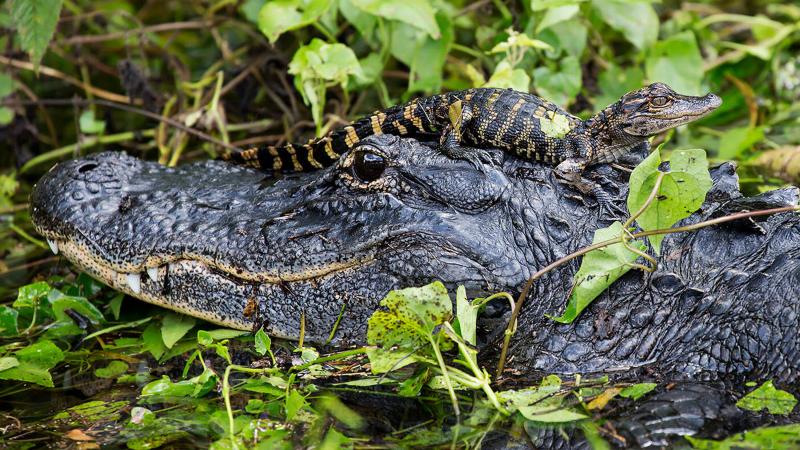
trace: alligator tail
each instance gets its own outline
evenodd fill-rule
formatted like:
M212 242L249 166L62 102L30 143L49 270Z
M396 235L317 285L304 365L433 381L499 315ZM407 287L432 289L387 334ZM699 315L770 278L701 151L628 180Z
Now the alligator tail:
M288 144L281 146L265 146L249 148L240 152L230 152L222 154L221 159L230 162L260 169L287 172L299 172L316 170L333 165L340 156L355 146L358 142L372 135L389 134L400 136L417 136L438 131L444 125L438 123L434 111L441 102L447 100L443 95L413 100L403 105L397 105L362 118L321 138L312 139L303 144Z

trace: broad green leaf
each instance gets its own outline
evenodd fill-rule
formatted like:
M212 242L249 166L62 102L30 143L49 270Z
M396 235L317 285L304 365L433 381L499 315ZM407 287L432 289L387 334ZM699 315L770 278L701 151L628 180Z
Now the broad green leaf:
M91 321L91 323L96 325L106 321L100 311L90 302L86 298L80 297L68 296L54 289L47 295L51 305L53 313L57 321L66 321L70 322L73 320L64 311L69 309L77 312Z
M656 198L636 221L643 230L652 230L672 227L676 223L694 213L702 204L712 184L705 153L703 149L692 149L690 150L677 150L672 153L669 172L664 177ZM661 162L658 149L635 168L630 178L630 189L627 202L628 210L633 214L640 209L654 188ZM659 254L664 235L655 235L648 237L656 252Z
M105 122L102 120L97 120L94 115L93 111L89 110L85 110L80 116L79 121L79 126L82 133L89 134L102 134L105 130Z
M128 364L123 361L116 360L112 360L106 367L100 368L95 369L94 373L96 377L103 378L115 378L125 373L129 368Z
M438 39L441 34L438 24L435 17L435 12L428 0L350 0L354 6L372 15L406 23L430 35L431 38Z
M161 379L151 382L144 386L141 393L143 397L149 396L170 397L189 397L198 398L204 396L216 386L218 378L211 370L206 370L199 375L188 380L184 380L177 382L172 382L167 375L163 375Z
M476 338L477 318L479 307L473 305L467 298L464 286L458 286L456 293L456 299L457 315L460 334L464 341L472 345L476 345Z
M332 0L269 0L264 3L258 14L258 26L262 33L273 43L286 31L294 30L314 23L332 4Z
M264 355L271 350L271 339L264 331L262 327L255 333L255 349L258 354L263 356Z
M647 394L657 387L657 383L639 383L627 387L622 390L619 395L624 398L630 398L635 401Z
M607 69L600 73L598 80L598 86L600 90L600 95L594 99L595 110L599 110L616 102L626 93L641 88L644 82L644 72L638 67L623 68L612 63Z
M62 6L62 0L11 0L11 11L20 39L21 46L30 56L36 70L38 71L39 64L55 31Z
M652 82L660 81L665 83L681 94L694 95L701 95L703 92L701 84L704 76L704 62L694 35L690 30L672 36L665 40L657 42L648 53L645 63L647 78Z
M609 26L622 33L625 38L640 50L644 50L652 46L658 37L659 19L652 5L646 2L632 2L617 0L592 0L592 6Z
M454 39L453 25L449 16L443 13L437 13L435 17L441 33L439 38L435 39L423 34L423 38L416 50L410 68L409 92L421 91L428 92L439 92L441 88L443 68Z
M303 97L306 104L311 106L314 120L319 132L322 121L322 112L325 102L325 92L328 85L339 84L344 90L348 81L349 76L362 76L360 64L353 51L348 47L342 44L328 44L321 40L315 38L307 45L300 47L295 53L289 65L289 73L295 75L294 84Z
M166 348L171 348L178 341L195 325L196 321L194 318L181 314L169 313L163 318L161 329L161 337Z
M575 276L575 287L565 310L561 316L557 317L547 316L556 321L562 323L572 323L585 308L617 279L631 269L630 265L640 256L628 250L621 242L606 247L591 251L584 256L580 267ZM622 223L614 222L611 226L597 230L594 235L593 244L616 238L623 234ZM644 245L640 242L630 242L629 245L640 250L644 250Z
M162 337L160 327L154 323L150 323L145 329L142 334L143 345L146 350L151 353L154 358L160 359L166 350Z
M335 429L334 427L330 427L326 433L324 439L317 449L322 450L336 450L352 448L353 446L353 440Z
M197 335L197 340L198 344L202 345L207 346L212 344L214 339L211 336L206 330L198 330Z
M15 87L15 83L12 77L6 73L0 73L0 99L9 95L14 91Z
M19 361L14 357L6 356L8 357L0 357L0 372L4 371L11 368L15 367L19 365Z
M559 69L555 71L546 66L536 68L533 73L534 79L534 85L537 91L541 96L550 100L557 104L564 106L571 102L580 91L582 84L582 73L579 60L573 56L567 56L560 61Z
M554 48L544 53L552 60L560 56L562 51L566 52L569 55L579 58L582 56L586 47L588 35L588 28L577 18L556 23L543 30L537 37Z
M579 12L579 7L576 3L572 5L566 5L549 9L546 12L541 21L537 24L536 31L537 33L556 24L569 20L576 16Z
M390 291L380 304L387 310L378 310L371 316L368 322L367 340L369 345L378 347L368 351L373 373L380 373L401 367L415 361L412 354L429 346L435 327L452 317L452 303L443 284L438 281L422 287Z
M759 387L746 395L735 404L740 408L752 411L759 411L766 408L770 414L781 414L785 415L791 413L798 401L791 393L775 388L772 381L767 381Z
M33 283L19 288L17 298L12 306L15 308L34 308L35 306L40 300L48 295L52 288L44 280L39 282Z
M526 419L538 422L556 423L561 422L569 422L584 419L589 417L575 408L563 406L564 400L568 393L561 391L561 381L556 375L550 375L542 380L539 386L518 390L509 390L496 393L498 398L505 403L511 411L519 411Z
M286 397L285 400L286 420L290 421L294 418L298 411L307 405L305 398L301 393L294 389L292 389Z
M240 4L239 8L239 12L249 21L255 24L258 22L258 17L260 10L265 3L264 0L246 0Z
M58 346L48 340L41 340L36 343L19 350L14 353L14 358L18 360L18 364L0 372L0 379L23 381L35 383L47 387L53 387L53 382L49 370L64 359L64 354Z
M16 336L18 333L18 311L3 304L0 308L0 336Z
M558 114L553 114L552 117L546 115L538 118L541 131L548 137L556 139L564 138L571 130L569 119L566 116Z
M718 158L727 160L739 158L743 152L749 149L754 145L764 139L764 127L751 127L748 126L744 127L732 128L725 131L720 140Z
M545 10L552 8L557 8L572 5L579 5L587 0L531 0L531 8L533 12Z
M10 124L13 120L15 114L14 111L9 108L4 106L0 106L0 126L4 126Z
M324 411L348 428L354 430L364 429L366 422L363 417L344 403L334 395L323 395L315 406Z
M703 450L743 450L747 449L760 450L774 450L795 449L800 447L800 424L791 424L779 426L758 428L740 433L735 434L721 441L716 441L708 439L695 438L690 436L685 437L691 444L693 448Z
M526 72L522 69L514 69L507 60L502 60L496 67L494 72L490 78L483 87L510 88L522 92L529 92L530 78Z
M355 27L364 38L367 38L371 37L378 19L375 15L363 11L353 5L352 0L339 0L339 11L345 19Z

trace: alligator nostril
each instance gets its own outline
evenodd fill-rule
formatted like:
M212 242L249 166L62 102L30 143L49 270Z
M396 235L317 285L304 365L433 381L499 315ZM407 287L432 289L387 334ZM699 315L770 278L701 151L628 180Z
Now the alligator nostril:
M87 163L78 168L78 172L81 173L85 173L90 171L98 167L98 165L94 163Z

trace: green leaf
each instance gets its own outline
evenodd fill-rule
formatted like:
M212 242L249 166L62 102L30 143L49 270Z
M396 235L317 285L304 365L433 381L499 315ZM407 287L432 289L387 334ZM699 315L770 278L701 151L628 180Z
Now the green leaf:
M406 357L415 352L428 347L435 328L452 316L452 303L443 284L438 281L422 287L390 291L380 304L388 310L377 310L370 318L368 322L367 340L369 345L378 347L367 351L374 373L380 373L401 367L416 360L412 357ZM396 345L398 350L391 350Z
M496 67L494 72L488 81L486 82L485 87L493 87L505 89L510 88L522 92L529 92L530 78L523 69L516 69L506 60L502 60Z
M36 343L19 350L14 353L14 357L18 360L18 365L6 369L0 372L0 379L15 380L35 383L47 387L54 387L53 383L49 370L64 359L64 353L52 342L48 340L41 340Z
M781 414L785 415L791 413L797 403L797 399L790 393L782 390L776 389L771 381L767 381L757 388L746 395L737 402L736 406L740 408L752 411L759 411L766 408L770 414Z
M352 0L339 0L339 7L338 9L346 20L353 25L364 38L368 38L372 36L373 31L378 19L374 15L365 12L353 5Z
M196 377L174 383L164 374L161 379L151 382L144 386L141 393L143 397L149 396L168 397L186 397L199 398L210 392L217 385L218 377L210 370L206 370Z
M574 56L567 56L561 60L559 70L555 71L546 66L536 68L533 73L534 79L534 85L537 91L542 97L547 98L557 104L564 106L571 102L580 91L582 84L582 73L579 60Z
M198 344L206 346L210 345L213 343L213 339L209 333L207 331L203 330L198 330L197 335L197 340Z
M561 7L571 5L578 5L587 0L531 0L531 8L534 12L548 9Z
M440 29L435 17L435 12L428 0L350 0L354 6L370 14L387 19L400 21L412 26L430 35L431 38L438 39L441 34Z
M493 54L502 53L506 53L513 49L526 49L531 48L545 50L552 50L552 47L548 44L540 40L530 38L527 34L516 32L512 30L506 40L494 46L489 52Z
M635 401L647 394L657 387L657 383L639 383L627 387L622 390L619 394L621 397L633 399Z
M679 93L691 95L701 95L703 92L701 84L704 76L704 63L694 35L690 30L672 36L666 40L657 42L652 48L647 57L645 62L647 78L652 82L660 81L666 83Z
M719 158L728 160L733 159L738 159L744 151L748 150L754 145L764 139L764 127L747 127L732 128L725 131L720 140L719 149Z
M162 337L160 328L154 323L150 323L145 329L142 334L142 339L144 348L153 355L154 359L160 359L166 350Z
M644 2L632 2L617 0L592 0L592 6L609 26L618 31L630 42L640 50L647 49L655 43L658 36L659 24L658 16L651 4Z
M312 114L319 131L322 124L322 113L325 102L325 94L328 84L338 84L345 90L349 76L363 76L359 62L354 53L350 48L342 44L328 44L321 40L315 38L307 45L301 47L296 51L292 60L289 65L289 73L295 75L294 84L303 97L306 104L312 107Z
M263 4L258 14L258 26L262 33L273 43L277 40L279 36L287 31L294 30L314 23L332 5L332 0L270 0Z
M578 271L575 276L575 287L565 310L561 316L557 317L547 316L556 321L562 323L572 323L583 310L599 295L617 279L631 269L630 265L640 256L628 250L621 242L606 247L591 251L585 255ZM594 235L593 244L616 238L623 234L623 228L621 222L614 222L611 226L597 230ZM629 242L632 247L644 250L644 244L637 242Z
M705 153L703 149L692 149L690 150L677 150L672 153L669 172L664 177L656 198L636 221L643 230L651 230L671 227L676 223L694 213L702 204L712 184ZM652 191L658 176L660 161L659 151L657 150L635 168L630 178L630 189L627 202L629 212L634 213L640 209ZM648 237L656 252L659 254L664 235L655 235Z
M0 126L4 126L10 124L13 120L15 115L14 111L4 106L0 106Z
M122 302L124 298L124 294L118 294L109 302L108 306L111 311L113 316L115 320L119 320L121 307Z
M129 368L128 364L122 361L116 360L112 360L106 367L102 368L95 369L94 373L96 377L103 378L116 378L121 375L125 373Z
M0 73L0 99L7 96L14 92L15 88L15 83L12 77L6 73Z
M546 12L541 21L537 24L536 31L538 33L545 29L562 22L570 20L578 14L580 10L577 4L566 5L549 9Z
M105 130L105 122L102 120L98 120L96 119L92 110L86 110L80 115L79 122L79 126L82 133L89 134L102 134Z
M62 0L11 0L11 11L20 39L22 49L28 52L36 70L38 71L39 64L55 31L62 6Z
M17 298L12 306L15 308L34 308L40 300L48 295L52 288L45 281L41 281L24 286L19 289Z
M550 375L542 380L539 386L518 390L509 390L496 393L498 398L507 404L510 410L519 412L527 419L532 421L549 423L568 422L584 419L589 416L575 408L563 406L564 400L568 393L561 391L561 381L556 375Z
M474 346L476 345L476 338L477 318L479 307L472 304L467 298L464 286L457 287L456 296L457 316L460 334L464 341Z
M50 292L48 296L52 309L54 315L57 321L66 321L71 322L73 319L64 312L68 309L73 310L90 320L92 324L96 325L106 321L100 311L90 302L86 298L70 296L65 295L59 291L54 289Z
M721 441L716 441L708 439L703 439L686 436L685 437L691 444L693 448L704 450L742 450L746 449L761 450L779 450L797 448L800 446L800 424L791 424L779 426L758 428L740 433L735 434Z
M195 325L196 321L195 319L189 316L173 313L169 313L163 318L161 329L161 337L166 348L171 348L178 341Z
M580 59L586 47L588 35L588 28L578 18L556 23L543 30L538 37L554 48L546 53L551 59L555 59L564 51L569 55L576 57Z
M285 400L286 420L290 421L294 418L298 411L307 405L307 403L304 396L294 389L292 389L286 397Z
M263 356L267 354L268 352L271 353L271 339L264 331L262 327L255 333L255 349L258 354Z
M0 357L0 372L15 367L19 366L19 360L14 357L6 356L8 357Z
M353 440L338 431L334 427L330 427L327 432L322 442L318 448L321 450L337 450L351 448L353 447Z
M3 304L0 308L0 336L16 336L18 333L18 311Z

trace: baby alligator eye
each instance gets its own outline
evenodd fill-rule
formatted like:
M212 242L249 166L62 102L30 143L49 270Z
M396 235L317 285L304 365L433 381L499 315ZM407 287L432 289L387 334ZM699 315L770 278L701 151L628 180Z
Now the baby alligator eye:
M362 181L369 182L377 180L382 174L386 167L386 161L383 156L367 151L360 151L356 153L352 169L355 176Z
M669 101L667 97L663 96L657 96L651 100L651 104L654 106L658 107L662 107L666 105Z

